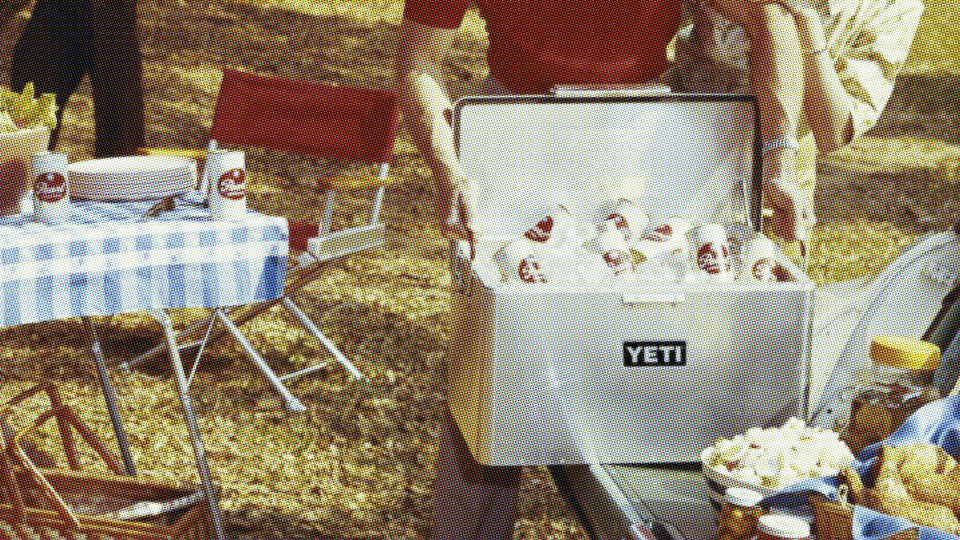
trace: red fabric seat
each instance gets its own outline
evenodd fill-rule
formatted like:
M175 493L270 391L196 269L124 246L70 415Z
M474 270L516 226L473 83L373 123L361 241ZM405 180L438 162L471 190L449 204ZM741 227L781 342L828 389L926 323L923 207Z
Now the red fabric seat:
M289 221L289 246L291 251L302 252L307 250L309 240L318 236L319 232L319 226L315 223L299 221Z

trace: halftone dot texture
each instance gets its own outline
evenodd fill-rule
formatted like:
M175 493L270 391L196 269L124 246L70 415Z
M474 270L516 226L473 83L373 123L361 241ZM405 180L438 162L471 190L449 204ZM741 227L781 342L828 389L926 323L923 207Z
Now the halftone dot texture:
M384 210L391 234L386 248L336 263L305 293L307 310L371 380L359 386L339 369L303 379L293 386L311 410L291 417L233 346L221 345L208 352L192 388L211 464L221 484L232 538L427 538L430 529L436 445L444 392L444 351L450 336L448 246L437 230L429 171L405 136L397 144L393 170L400 183L389 191ZM140 43L143 53L148 145L200 149L206 145L224 68L305 81L383 89L392 88L397 27L404 4L400 0L153 0L139 2ZM960 28L960 7L952 0L928 1L912 56L877 129L845 150L821 159L818 180L818 228L814 231L811 275L820 283L876 274L919 234L947 227L960 212L960 148L960 80L954 73L960 61L955 29ZM86 421L116 448L79 321L69 321L4 329L1 353L3 372L56 382ZM194 481L193 462L170 378L112 371L142 476ZM340 164L270 152L250 151L251 207L266 214L316 222L322 205L314 180ZM517 538L584 538L583 533L542 468L529 468L522 483ZM305 367L323 356L321 347L276 311L244 328L277 368ZM455 95L478 93L488 73L484 24L476 11L469 11L448 62L447 83ZM90 87L85 82L67 106L60 148L76 160L92 156L94 117ZM149 318L136 314L114 318L104 335L111 358L124 358L153 346L162 336ZM28 17L26 11L0 34L0 51L6 67L16 37ZM342 224L362 215L369 199L362 194L346 197ZM176 315L179 323L201 320L202 312L188 310ZM19 385L4 381L4 395Z

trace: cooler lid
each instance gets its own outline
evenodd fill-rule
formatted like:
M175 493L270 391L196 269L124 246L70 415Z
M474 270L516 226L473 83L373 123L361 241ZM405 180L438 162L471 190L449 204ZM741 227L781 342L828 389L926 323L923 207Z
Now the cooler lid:
M759 231L761 198L760 145L757 107L753 96L726 94L665 94L629 96L520 96L463 98L455 105L454 127L460 162L465 174L476 182L479 192L475 228L486 234L522 234L555 204L564 204L583 220L597 221L611 201L624 197L640 201L656 224L680 215L694 222L744 222Z

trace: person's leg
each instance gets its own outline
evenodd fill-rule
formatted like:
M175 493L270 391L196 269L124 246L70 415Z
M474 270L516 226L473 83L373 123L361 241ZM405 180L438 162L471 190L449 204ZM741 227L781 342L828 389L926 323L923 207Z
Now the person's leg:
M21 92L27 83L33 82L37 93L56 93L58 110L58 124L50 139L50 149L56 148L64 108L86 73L89 60L89 37L84 31L89 20L89 4L87 0L38 0L32 15L15 47L12 55L10 76L12 89Z
M513 538L514 526L518 513L517 506L521 469L517 467L487 467L477 464L473 459L450 412L446 409L443 414L439 456L437 464L437 478L435 482L435 512L431 537L435 540L469 539L498 540L508 540Z
M135 0L93 0L93 59L90 72L95 110L96 138L96 157L107 157L133 154L144 145L145 120L142 72L142 61L138 38L137 19L137 4Z
M518 493L521 476L521 467L484 467L475 462L449 410L445 407L442 417L441 434L435 484L435 510L431 537L435 540L462 539L512 539L518 511ZM504 95L510 93L501 83L492 77L487 77L481 88L481 93L488 95Z

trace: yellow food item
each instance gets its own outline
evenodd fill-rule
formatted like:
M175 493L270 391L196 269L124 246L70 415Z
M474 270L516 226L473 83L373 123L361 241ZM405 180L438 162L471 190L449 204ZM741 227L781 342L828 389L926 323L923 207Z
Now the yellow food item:
M913 338L898 336L878 336L872 341L870 355L875 362L888 366L906 369L918 369L927 370L936 369L939 365L941 354L940 348L929 342Z
M43 126L53 129L56 125L56 115L57 109L55 95L50 93L36 97L33 83L28 83L20 93L5 89L0 89L0 132L7 132L37 128Z
M960 534L960 522L951 510L945 506L914 499L904 493L897 493L881 488L874 488L865 490L864 505L880 512L890 515L905 518L918 525L935 528L951 534Z
M900 469L902 480L908 492L914 497L920 500L944 505L951 509L954 514L960 515L960 468L954 458L948 454L941 448L931 445L914 445L899 448L904 454Z
M895 447L885 445L881 447L875 467L875 488L863 489L860 504L886 514L905 518L917 524L934 528L953 534L960 534L960 521L957 517L960 512L960 469L955 459L946 453L943 449L933 445L920 444ZM853 470L844 470L843 480L851 487L851 493L860 490L859 477Z

